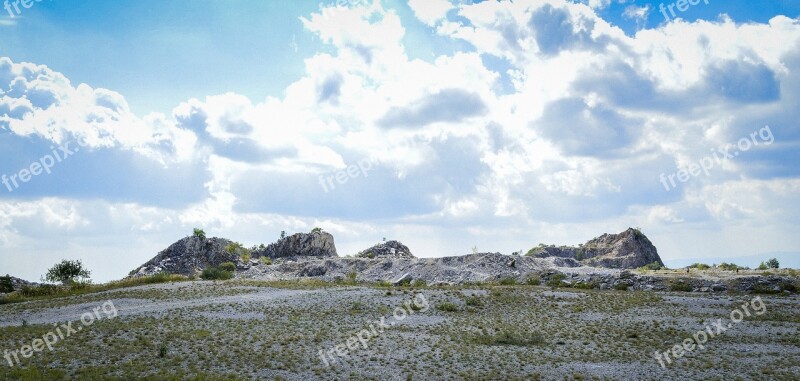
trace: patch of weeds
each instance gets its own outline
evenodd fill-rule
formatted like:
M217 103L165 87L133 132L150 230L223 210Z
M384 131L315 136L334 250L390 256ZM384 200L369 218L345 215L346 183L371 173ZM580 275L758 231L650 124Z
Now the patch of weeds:
M437 309L444 312L455 312L459 311L458 306L455 304L451 302L445 302L443 303L437 304Z
M509 278L504 278L499 281L499 284L507 286L516 285L517 282L515 278L507 277Z

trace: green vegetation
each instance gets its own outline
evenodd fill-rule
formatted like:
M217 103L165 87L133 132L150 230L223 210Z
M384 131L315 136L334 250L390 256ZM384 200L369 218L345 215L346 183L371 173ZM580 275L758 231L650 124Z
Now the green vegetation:
M201 278L205 280L227 280L233 278L233 271L226 271L218 267L211 267L204 269L202 273Z
M661 265L657 262L653 262L651 263L641 267L640 270L660 270L665 269L667 268Z
M80 260L70 261L72 260L63 260L49 269L44 278L46 281L53 282L59 282L63 284L71 284L84 279L88 279L91 273L88 269L85 268Z
M0 293L9 293L14 291L13 285L11 279L11 277L7 275L7 276L0 277Z
M629 285L624 283L619 283L613 286L615 290L623 291L627 291L629 287Z
M197 237L202 240L205 240L206 238L206 234L203 229L198 228L194 228L193 232L193 236Z
M442 302L444 303L437 304L436 307L439 310L445 312L455 312L459 311L459 309L457 305L451 302Z
M415 279L412 283L411 281L411 286L417 288L422 288L427 286L427 282L425 280L421 279Z
M742 269L746 269L733 263L729 263L723 262L716 266L721 270L730 271L734 271Z
M498 345L517 346L524 347L540 345L545 343L544 336L537 332L526 333L512 327L508 327L491 334L481 334L473 337L472 340L475 344L494 346Z
M268 257L264 256L260 257L260 260L263 265L268 265L266 266L272 265L272 259Z
M562 280L566 279L566 275L562 273L559 273L552 275L546 283L546 285L552 288L562 287L565 286L562 282Z
M687 267L701 270L706 270L711 268L711 266L707 264L701 263L694 263Z
M311 230L311 233L315 233L322 232L322 228L318 227L316 227Z
M669 290L672 291L690 292L694 289L691 284L688 280L680 279L674 279L669 282Z
M236 268L235 264L231 262L224 262L219 265L219 269L223 271L231 272L235 272Z
M506 278L500 279L499 284L505 286L516 285L517 282L515 278L507 277L509 278Z

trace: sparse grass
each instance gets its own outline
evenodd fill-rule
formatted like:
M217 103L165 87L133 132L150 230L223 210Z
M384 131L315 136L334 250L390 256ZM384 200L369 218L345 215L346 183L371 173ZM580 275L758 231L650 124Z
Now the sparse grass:
M441 311L446 312L458 312L459 310L458 306L455 304L451 302L444 302L436 305L436 308Z

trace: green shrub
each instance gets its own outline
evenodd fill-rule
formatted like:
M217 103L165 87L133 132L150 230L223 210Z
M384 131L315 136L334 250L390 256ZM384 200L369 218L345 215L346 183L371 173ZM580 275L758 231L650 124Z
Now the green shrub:
M427 282L425 280L421 279L415 279L411 284L412 287L416 287L420 288L425 287L427 286Z
M9 293L14 291L14 288L10 276L2 276L4 277L0 277L0 293Z
M628 290L629 286L628 284L623 283L619 283L613 286L614 289L617 290L625 291Z
M236 268L235 264L231 262L224 262L219 265L219 269L223 271L231 272L235 272Z
M504 278L499 281L499 284L502 285L515 285L517 282L515 278L507 277L509 278Z
M657 262L653 262L651 263L641 267L640 269L645 270L661 270L666 268Z
M699 270L706 270L712 267L707 264L701 263L694 263L689 266L689 268L695 268Z
M562 280L566 279L566 275L562 273L558 273L553 275L552 275L546 283L547 286L555 288L565 286L562 284Z
M316 227L312 229L311 233L315 233L322 232L322 229L320 227Z
M722 270L729 271L735 271L739 269L743 269L743 268L733 263L729 263L721 262L717 267Z
M259 258L262 264L267 265L267 266L272 265L272 261L271 258L263 256Z
M206 234L204 231L204 230L198 228L194 228L193 232L193 236L200 238L201 240L205 240L206 238Z
M529 275L526 281L526 284L534 286L537 286L541 284L541 277L538 273L534 273Z
M205 280L227 280L233 278L233 272L229 271L225 271L217 267L210 267L205 269L204 269L202 273L201 278Z
M451 302L443 302L445 303L441 303L436 306L438 310L446 312L456 312L459 310L456 304L455 304Z
M693 289L692 285L689 282L680 280L673 280L669 283L669 287L670 291L674 291L691 292Z
M473 337L472 341L478 344L487 345L523 346L524 347L545 344L544 336L540 333L536 332L527 333L514 329L503 329L493 334L483 334Z
M467 306L475 307L479 307L483 305L483 303L480 297L474 295L466 298L466 302L465 300Z

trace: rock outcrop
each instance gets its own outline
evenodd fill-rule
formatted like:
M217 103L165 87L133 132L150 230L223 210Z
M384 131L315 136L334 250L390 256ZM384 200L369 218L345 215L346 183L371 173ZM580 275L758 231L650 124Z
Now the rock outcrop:
M233 241L221 238L211 238L207 239L194 236L189 236L178 241L159 253L152 259L138 268L132 271L130 275L135 277L152 275L162 272L191 276L199 274L205 268L219 265L224 262L235 262L239 259L234 254L225 250Z
M646 236L637 229L630 228L618 234L605 234L590 240L585 244L579 247L565 246L558 247L541 245L529 251L527 255L539 258L556 257L573 259L586 266L625 269L632 269L655 263L663 267L663 263L660 258L655 247Z
M337 253L332 234L319 230L315 230L310 233L299 233L279 239L278 241L263 248L257 249L251 253L254 258L262 257L277 258L302 257L308 256L315 257L337 257Z
M408 247L395 240L390 240L392 241L383 242L371 247L356 254L356 258L402 258L411 259L416 258L410 251Z

